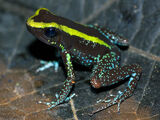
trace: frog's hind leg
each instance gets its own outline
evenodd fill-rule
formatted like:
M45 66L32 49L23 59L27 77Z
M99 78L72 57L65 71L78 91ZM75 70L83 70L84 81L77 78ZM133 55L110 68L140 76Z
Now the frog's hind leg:
M89 27L93 28L99 31L102 35L106 37L107 39L108 40L114 44L122 46L128 46L129 45L128 40L121 36L111 31L106 28L96 25L89 25Z
M105 70L100 70L100 72L95 71L95 76L94 74L91 79L91 83L93 87L98 88L103 86L107 86L112 85L121 81L125 79L125 78L129 78L128 86L127 87L123 92L119 91L118 94L118 95L113 96L113 95L108 97L114 97L111 99L106 99L98 101L99 102L105 102L108 104L97 110L92 113L93 114L97 112L107 108L115 104L118 104L118 112L120 109L120 103L130 96L131 96L136 86L138 80L140 76L142 69L138 64L128 65L121 67L115 67L114 63L110 63L110 65L114 66L114 68L110 66L106 67L107 68L111 67L110 68L110 70L108 69L104 71ZM101 68L101 64L98 64L97 68ZM96 70L92 70L94 71ZM98 76L97 74L98 72Z

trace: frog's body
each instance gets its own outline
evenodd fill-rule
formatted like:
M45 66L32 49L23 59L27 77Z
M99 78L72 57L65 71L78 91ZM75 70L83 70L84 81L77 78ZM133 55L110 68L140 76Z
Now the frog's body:
M38 38L47 44L57 46L61 51L61 55L66 67L68 77L64 84L64 88L57 95L56 93L56 98L55 102L45 103L52 106L50 108L55 106L69 99L67 96L69 94L75 79L72 63L73 59L84 65L94 65L91 77L91 85L96 88L111 85L123 80L127 77L129 77L129 81L128 86L124 92L120 92L113 100L110 100L107 106L110 106L114 104L119 103L131 95L135 87L140 75L141 71L141 67L137 64L131 65L127 65L119 68L120 58L120 52L118 48L115 44L119 45L124 46L128 45L128 41L112 32L98 26L87 26L76 23L62 17L54 15L44 8L39 8L35 14L28 19L27 24L28 30Z

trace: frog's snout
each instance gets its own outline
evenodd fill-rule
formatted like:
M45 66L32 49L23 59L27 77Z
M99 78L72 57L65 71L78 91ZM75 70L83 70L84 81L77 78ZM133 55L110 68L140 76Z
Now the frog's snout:
M96 88L100 88L101 87L101 83L99 79L98 81L95 77L93 77L90 82L93 87Z

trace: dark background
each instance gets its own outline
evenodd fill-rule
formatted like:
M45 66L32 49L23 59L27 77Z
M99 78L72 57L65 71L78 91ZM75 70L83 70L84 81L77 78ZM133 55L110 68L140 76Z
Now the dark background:
M63 119L70 120L87 120L91 119L98 120L160 120L160 39L160 0L82 0L0 0L0 120L59 120ZM121 104L120 114L117 113L117 104L103 111L98 113L91 117L86 114L96 109L101 105L96 105L96 101L110 94L116 94L118 90L125 89L127 82L118 86L107 87L99 90L93 89L89 83L89 76L91 72L81 66L75 66L76 72L76 83L71 93L76 93L76 96L69 102L58 106L50 110L47 110L47 106L36 103L40 100L45 101L50 101L54 97L56 92L60 89L65 79L65 71L57 50L44 44L39 41L26 30L25 22L29 16L33 15L36 9L41 7L47 8L56 14L84 24L98 24L110 29L115 32L129 39L130 45L129 49L122 50L121 65L136 63L140 64L143 69L143 73L139 81L133 96L128 99ZM60 67L57 73L52 67L42 72L36 73L36 69L40 66L40 59L45 60L56 60L60 62Z

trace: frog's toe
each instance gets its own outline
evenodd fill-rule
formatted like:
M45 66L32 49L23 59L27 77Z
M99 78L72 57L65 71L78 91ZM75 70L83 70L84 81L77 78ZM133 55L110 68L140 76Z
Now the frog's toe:
M57 105L54 104L50 105L51 106L47 109L50 110L52 108L57 107L55 106Z
M67 102L73 98L76 94L74 92L73 94L66 98L65 101L66 102Z
M118 113L120 113L120 105L121 103L124 99L124 97L122 97L124 93L120 91L118 91L118 95L115 96L112 101L109 102L107 106L109 107L115 104L118 104Z
M56 106L57 105L59 105L55 103L57 102L51 101L53 102L48 102L38 101L39 104L44 104L50 107L47 109L50 109Z
M36 72L40 72L45 70L51 67L54 67L54 69L57 73L59 67L59 63L56 61L49 61L49 62L41 60L40 62L43 66L38 68L36 71Z
M51 102L48 102L38 101L38 104L44 104L48 106L52 105L51 104Z
M125 99L121 96L123 96L123 92L119 91L118 90L118 95L109 94L111 95L109 96L108 96L104 99L103 100L101 99L96 102L99 103L103 103L101 102L106 103L105 109L106 108L107 108L115 104L118 104L118 112L120 112L120 106L121 102Z
M112 100L110 99L101 99L96 102L98 103L102 103L103 102L108 103Z
M115 99L116 95L110 94L110 95L103 99L98 100L97 103L103 103L101 102L107 103L111 102L111 100L112 102L114 97Z

